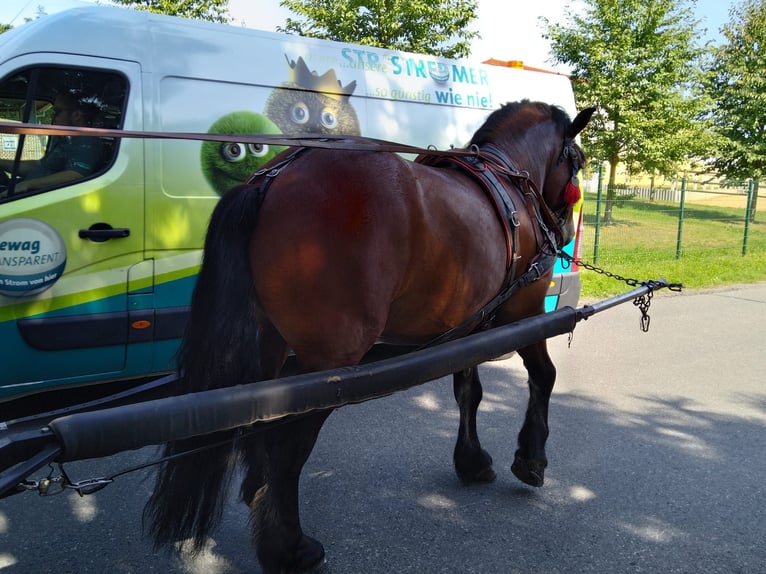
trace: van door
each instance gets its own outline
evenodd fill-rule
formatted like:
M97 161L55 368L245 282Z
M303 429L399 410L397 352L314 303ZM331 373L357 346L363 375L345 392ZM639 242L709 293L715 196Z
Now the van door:
M1 398L62 386L125 377L128 336L128 287L137 293L152 291L151 262L144 262L144 177L142 141L116 138L69 137L0 134L0 325ZM141 77L138 63L58 54L31 54L0 64L0 117L2 121L99 127L140 130L142 126Z

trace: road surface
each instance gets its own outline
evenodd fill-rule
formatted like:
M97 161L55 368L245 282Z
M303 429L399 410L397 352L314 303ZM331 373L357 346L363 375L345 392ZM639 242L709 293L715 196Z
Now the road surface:
M479 421L483 445L493 454L498 480L489 486L463 488L451 469L451 455L458 417L447 378L383 399L340 409L328 421L302 477L302 513L304 530L324 542L333 574L428 573L752 573L766 572L766 402L764 337L766 320L766 283L707 292L661 293L652 300L650 332L639 332L639 311L628 303L579 323L569 348L566 335L549 341L559 374L550 413L549 466L544 487L538 490L519 483L509 471L527 397L525 373L518 356L482 366L485 393ZM71 492L43 499L31 493L0 500L0 574L87 573L237 574L259 572L248 537L246 510L232 495L221 527L198 558L153 550L141 532L141 512L152 485L151 470L125 475L100 493L82 498ZM155 456L154 447L104 460L84 461L66 466L73 479L103 476Z

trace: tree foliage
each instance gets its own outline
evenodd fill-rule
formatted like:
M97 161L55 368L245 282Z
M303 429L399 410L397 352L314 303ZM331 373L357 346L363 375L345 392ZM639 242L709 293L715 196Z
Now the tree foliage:
M480 35L466 28L475 20L477 13L477 2L472 0L283 0L279 3L296 14L297 18L288 18L285 27L279 27L280 31L306 36L455 58L470 55L470 41Z
M222 23L228 23L230 19L228 8L228 0L112 0L113 2L137 9L163 14Z
M583 142L592 158L610 163L609 188L613 188L618 164L625 163L629 169L672 176L683 159L701 153L700 124L694 122L702 102L693 96L698 91L699 69L703 50L695 44L698 23L682 0L583 0L584 12L576 14L569 10L569 25L552 24L546 20L546 38L550 39L552 58L571 67L576 97L579 107L596 106L599 111L593 118L590 129L583 134ZM605 220L610 222L612 194L608 193Z
M25 23L48 15L44 6L38 4L35 14L34 18L29 17L25 17L24 20ZM14 26L10 24L0 24L0 34L13 29Z
M746 0L741 5L730 8L730 21L721 29L726 42L715 49L708 71L706 86L713 104L710 118L717 132L721 137L721 150L713 164L720 173L732 179L763 179L766 175L766 0Z

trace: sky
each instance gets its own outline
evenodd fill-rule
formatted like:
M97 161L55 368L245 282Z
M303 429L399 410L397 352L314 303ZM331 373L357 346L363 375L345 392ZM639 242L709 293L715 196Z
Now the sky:
M581 4L580 0L478 0L478 17L472 28L480 32L481 39L473 42L471 58L482 61L492 57L501 60L521 60L527 65L562 71L566 70L550 61L548 44L542 37L542 29L539 21L540 17L548 18L551 22L566 23L567 6L574 11ZM234 24L271 31L284 24L289 12L279 6L280 0L229 0L229 10ZM104 0L0 0L0 23L18 25L24 22L24 17L34 17L39 6L43 6L46 12L50 13L85 2L109 3ZM728 21L728 9L737 0L696 0L694 9L695 17L701 21L700 28L706 28L707 32L702 41L711 40L718 43L720 27Z

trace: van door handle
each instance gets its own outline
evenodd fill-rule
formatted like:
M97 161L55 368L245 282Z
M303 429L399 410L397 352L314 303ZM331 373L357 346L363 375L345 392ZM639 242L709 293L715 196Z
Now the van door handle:
M78 233L79 237L83 239L89 239L95 242L103 242L115 238L125 238L130 236L130 228L112 228L111 225L103 223L97 223L86 229L80 229Z

